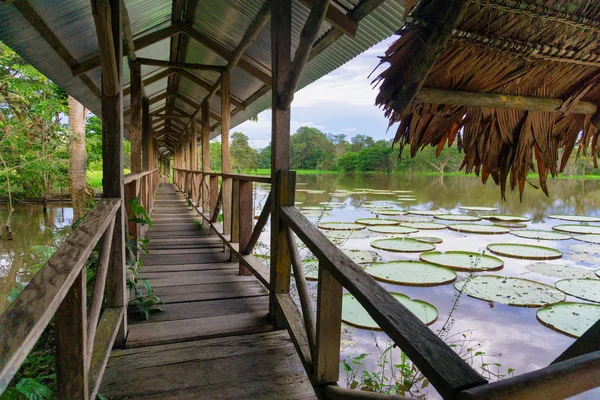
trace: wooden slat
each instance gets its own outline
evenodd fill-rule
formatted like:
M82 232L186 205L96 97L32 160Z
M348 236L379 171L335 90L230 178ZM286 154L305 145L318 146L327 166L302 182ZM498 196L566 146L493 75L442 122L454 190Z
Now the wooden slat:
M166 303L201 301L223 299L245 298L249 297L266 296L268 292L263 285L256 281L243 281L241 282L228 282L205 284L155 288L154 293L158 296Z
M118 332L119 327L123 318L124 308L106 308L98 325L94 341L93 350L91 356L89 374L89 389L90 399L95 399L98 392L109 357Z
M244 254L250 254L253 250L261 235L263 230L267 223L270 215L271 209L271 203L272 193L270 192L264 204L263 210L262 210L258 220L254 228L250 238L247 244L242 252Z
M228 261L228 255L221 252L219 253L195 254L187 254L175 255L171 254L167 255L142 255L141 258L145 265L167 265L171 264L210 263L221 262Z
M276 300L281 310L286 322L286 327L296 348L298 354L305 365L311 368L313 360L311 355L312 353L308 340L304 326L303 318L293 298L288 294L276 294Z
M113 199L101 199L79 226L74 230L41 270L32 278L30 282L4 313L0 315L0 324L3 330L0 339L0 391L4 390L60 305L104 231L111 222L119 206L119 200Z
M443 397L452 398L465 389L487 383L484 379L467 364L435 334L407 309L390 295L388 291L375 281L333 244L294 207L282 207L282 214L285 221L333 276L345 288L357 299L375 321L406 354L429 380Z

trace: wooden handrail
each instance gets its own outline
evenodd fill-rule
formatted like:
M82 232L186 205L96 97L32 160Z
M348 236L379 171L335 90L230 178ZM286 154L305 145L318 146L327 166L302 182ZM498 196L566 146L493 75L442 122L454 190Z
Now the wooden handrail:
M215 172L208 171L204 172L199 170L190 170L177 168L173 168L174 171L177 171L187 173L202 174L208 176L213 176L225 178L235 179L243 181L250 181L260 183L271 183L272 180L270 176L255 175L243 174L238 174Z
M124 184L127 184L135 180L139 180L143 177L152 173L159 170L156 168L154 169L145 171L138 173L132 173L125 175L124 176L123 180Z
M378 283L331 242L293 206L281 207L281 214L284 221L298 236L319 260L320 264L345 288L357 299L369 314L390 337L401 348L444 398L454 398L463 390L488 383L484 379L404 306L400 303L382 286Z
M77 292L76 282L85 288L85 266L88 258L98 242L106 234L109 227L114 225L115 216L122 200L105 198L99 201L74 230L44 266L31 280L20 295L14 300L6 311L0 315L0 325L3 331L0 337L0 393L4 390L52 318L61 307L62 313L75 303L72 294ZM76 343L59 343L58 346L67 346L60 349L70 361L83 360L79 366L87 369L88 343L84 341ZM59 320L57 315L57 334L63 335L68 334L73 327L65 326L64 314ZM87 336L88 327L84 322L81 327L82 332L73 333L78 337L83 338ZM74 357L68 357L74 348L81 348L82 352ZM81 322L86 321L85 308L82 316L70 316ZM73 365L61 366L64 370ZM113 236L111 231L107 236ZM87 339L93 341L93 336ZM82 297L85 299L85 290ZM57 364L62 360L57 359Z

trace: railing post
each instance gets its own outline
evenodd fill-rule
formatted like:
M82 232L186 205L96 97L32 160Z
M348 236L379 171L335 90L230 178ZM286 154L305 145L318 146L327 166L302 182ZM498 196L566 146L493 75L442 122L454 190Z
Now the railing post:
M125 184L124 188L125 204L127 218L128 236L133 237L132 238L136 244L140 236L139 233L139 226L136 222L129 220L134 216L129 201L137 196L138 190L138 185L139 181L136 179L126 184ZM143 206L147 207L143 198L142 199L138 199ZM135 256L137 260L138 255L136 252ZM142 183L142 188L145 186L143 181Z
M210 186L209 207L209 213L211 221L213 217L213 215L212 214L217 206L218 198L219 187L218 186L218 176L210 176Z
M339 378L341 327L342 299L343 287L329 272L322 263L319 263L319 281L317 299L316 345L316 360L314 360L314 366L315 380L320 384L332 384L337 382Z
M230 240L231 243L239 243L240 224L239 217L240 195L239 189L240 185L240 181L237 179L232 179L232 184L231 209L230 213L231 217ZM231 254L230 262L234 262L238 261L237 257Z
M57 371L57 399L73 399L88 400L88 350L86 304L86 277L85 268L81 271L56 312L56 327L57 349L56 361Z
M291 260L287 241L286 232L287 228L281 217L281 206L293 206L295 199L295 187L296 173L293 171L278 171L274 179L272 187L276 192L272 191L273 201L273 210L271 216L271 257L270 280L271 284L270 301L270 315L273 323L280 327L285 327L285 318L279 315L277 309L275 295L280 294L289 293L290 289L291 267Z
M239 208L238 212L239 226L239 246L240 252L244 252L252 236L253 230L253 195L252 197L253 182L248 180L239 180ZM239 269L239 275L252 275L252 272L240 262Z

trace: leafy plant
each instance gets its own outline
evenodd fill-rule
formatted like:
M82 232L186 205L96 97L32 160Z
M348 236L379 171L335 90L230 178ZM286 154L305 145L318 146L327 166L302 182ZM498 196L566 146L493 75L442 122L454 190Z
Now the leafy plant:
M140 204L138 198L132 198L129 202L133 215L129 220L136 223L143 225L148 225L148 227L152 227L152 222L144 206Z

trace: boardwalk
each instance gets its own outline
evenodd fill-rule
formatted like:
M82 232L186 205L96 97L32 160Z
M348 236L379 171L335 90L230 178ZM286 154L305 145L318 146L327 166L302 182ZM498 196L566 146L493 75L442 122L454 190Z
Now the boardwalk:
M268 307L268 292L254 276L239 276L237 263L231 263L220 239L197 226L197 216L172 185L162 185L158 193L152 218L154 226L148 231L150 254L142 257L144 264L141 276L149 281L156 293L166 304L162 306L163 312L154 312L149 321L143 321L133 309L129 314L129 332L125 349L112 352L99 393L110 398L179 399L242 399L246 398L303 399L316 398L287 331L274 329L267 319Z

